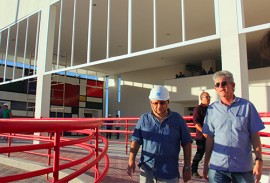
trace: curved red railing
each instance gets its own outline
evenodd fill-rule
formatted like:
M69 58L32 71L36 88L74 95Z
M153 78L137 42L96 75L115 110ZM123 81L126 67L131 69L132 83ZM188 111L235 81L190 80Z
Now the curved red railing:
M47 174L47 176L52 173L52 180L47 181L54 182L65 183L73 179L86 172L87 170L92 169L95 174L94 182L99 182L106 176L109 166L109 159L107 155L108 145L107 139L99 135L98 134L98 129L101 125L102 121L96 119L82 118L43 118L39 119L29 118L14 118L10 119L0 119L0 133L12 133L10 134L1 134L1 136L5 136L20 139L34 140L40 144L31 144L27 145L11 146L11 142L8 143L8 146L0 148L0 153L9 153L21 152L30 153L34 155L46 157L49 159L47 164L49 167L42 169L21 174L5 176L6 177L0 177L0 182L8 182L20 180ZM61 147L76 146L82 149L86 152L82 157L75 159L60 156ZM61 137L61 134L66 131L75 131L88 135L81 138L73 139ZM74 168L75 166L79 167L72 173L60 179L59 176L59 172L65 169ZM48 132L53 133L53 136L43 136L28 134L31 133L35 133L37 132ZM101 160L104 160L104 167L101 173L98 164ZM32 152L35 150L47 150L48 153L42 153ZM104 144L103 149L99 147L99 138ZM50 166L50 160L54 160L52 166ZM53 149L53 154L51 154L51 149ZM29 133L27 134L20 134L22 133Z
M48 166L53 159L53 164L51 167L27 173L3 177L0 177L0 182L4 182L20 180L46 174L53 173L53 179L48 181L55 182L67 182L82 174L91 168L95 171L94 182L99 182L106 176L109 166L109 160L107 155L108 145L107 139L99 134L107 132L125 134L125 141L108 141L111 143L116 143L125 144L126 148L126 155L128 152L129 142L129 138L133 131L139 117L135 117L131 118L44 118L38 119L26 118L0 119L0 136L9 137L8 146L0 148L0 153L7 153L22 152L31 153L36 155L48 157ZM66 157L60 156L61 147L72 146L72 145L86 150L89 153L85 156L76 160ZM27 139L42 142L41 144L35 144L20 146L11 146L11 138ZM68 131L80 133L89 135L87 137L72 139L64 138L59 135L65 131ZM79 165L80 164L84 165L73 173L63 178L59 179L59 171ZM195 127L192 122L193 116L183 116L187 123L187 126L193 131L195 131ZM49 132L53 133L53 136L41 136L26 134L17 134L20 133L41 132ZM270 113L259 113L263 120L265 125L270 125ZM122 130L108 130L104 129L105 125L120 126L126 128ZM105 164L102 172L100 172L98 164L102 158L104 160ZM46 149L49 151L43 154L32 152L37 149ZM260 132L260 136L270 138L270 132ZM263 149L270 149L270 144L262 144ZM100 141L104 143L104 149L100 149L98 145ZM104 123L109 120L116 121L120 121L120 123ZM269 151L263 151L262 154L270 155ZM69 162L68 163L60 164L59 162L64 160ZM192 137L195 137L195 132L191 132ZM84 163L87 161L94 158L90 163ZM88 141L94 142L94 146L92 143L85 143ZM51 149L54 149L54 154L51 154Z

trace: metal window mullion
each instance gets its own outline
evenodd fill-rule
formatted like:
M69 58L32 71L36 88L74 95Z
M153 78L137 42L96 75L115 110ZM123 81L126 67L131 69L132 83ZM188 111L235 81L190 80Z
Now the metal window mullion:
M60 9L59 22L58 35L58 39L57 54L57 61L56 65L57 63L56 69L59 69L59 65L60 53L61 39L62 23L62 16L63 4L63 0L61 0L60 3Z
M181 10L182 24L182 42L186 41L186 37L185 26L185 9L184 5L185 7L184 0L181 0Z
M23 65L22 77L24 77L25 71L25 66L27 51L28 39L29 25L29 16L27 19L26 26L25 41L24 50Z
M220 22L219 17L220 19L219 14L219 0L214 0L214 8L215 18L215 22L216 36L217 34L220 38Z
M111 4L111 0L108 0L108 4L107 15L107 38L106 53L106 58L109 58L109 53L110 39L110 12Z
M0 31L0 53L2 56L1 52L2 40L2 31ZM0 57L1 60L3 58L1 57ZM1 62L2 64L2 61Z
M35 51L34 60L33 75L37 74L36 73L36 66L37 58L38 47L39 39L38 41L39 37L39 33L40 23L40 18L41 16L39 11L38 15L38 19L36 32L36 36ZM30 67L31 69L31 66Z
M105 117L108 117L108 112L109 98L109 76L105 76Z
M156 15L157 17L156 8L156 0L153 0L153 45L155 49L157 46L157 35L156 37L157 33L157 24Z
M243 0L240 0L236 1L237 5L236 3L237 7L237 12L238 26L238 30L241 32L245 26L244 17L244 9Z
M118 103L122 102L121 101L121 82L122 78L120 74L118 77L118 84L117 82L118 86Z
M10 32L10 28L8 28L8 32L7 39L6 47L5 60L4 67L3 78L3 82L7 81L6 80L6 71L7 67L8 53L9 46Z
M72 45L71 54L71 66L75 65L74 64L74 51L75 39L76 23L76 10L77 0L74 0L74 4L73 15L73 20L72 35L72 43L71 47Z
M17 53L18 41L19 31L20 23L17 24L16 36L15 49L14 53L14 57L13 72L12 78L14 81L15 78L15 74L17 62Z
M255 25L257 26L252 26L244 28L241 30L240 31L241 34L246 33L250 33L251 32L263 30L268 29L270 28L270 23L264 23L266 24Z
M92 0L90 0L89 9L89 13L88 28L88 36L87 51L87 63L90 63L91 57L91 42L92 38L91 40L92 36L92 10L93 4Z
M129 0L128 5L128 53L129 55L132 51L132 0Z

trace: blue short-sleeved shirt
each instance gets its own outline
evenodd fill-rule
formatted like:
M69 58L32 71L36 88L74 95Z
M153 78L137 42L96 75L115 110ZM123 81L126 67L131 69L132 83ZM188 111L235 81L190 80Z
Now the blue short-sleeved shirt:
M235 97L234 102L229 106L222 104L220 100L216 101L208 107L207 113L204 121L203 132L204 133L214 137L214 145L210 161L210 168L215 170L219 170L231 172L244 172L251 171L253 168L252 152L251 143L251 135L265 128L264 127L263 123L257 111L252 103L247 100L241 98Z
M168 116L161 124L158 120L151 112L143 114L138 121L136 126L132 137L132 141L139 143L142 147L141 156L139 166L144 165L148 169L152 169L154 173L154 176L165 179L169 179L179 177L179 171L178 164L180 149L180 144L184 145L192 142L190 134L185 121L180 114L169 110Z

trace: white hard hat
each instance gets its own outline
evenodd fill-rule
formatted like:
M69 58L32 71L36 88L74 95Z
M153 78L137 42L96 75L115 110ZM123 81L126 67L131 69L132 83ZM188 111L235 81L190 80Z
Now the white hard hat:
M159 85L155 85L157 86L153 86L155 87L151 89L149 97L150 100L161 100L166 101L164 100L169 100L170 96L169 97L169 93L167 89L168 88L164 88L166 87Z
M9 104L7 103L5 103L1 106L5 106L9 107Z

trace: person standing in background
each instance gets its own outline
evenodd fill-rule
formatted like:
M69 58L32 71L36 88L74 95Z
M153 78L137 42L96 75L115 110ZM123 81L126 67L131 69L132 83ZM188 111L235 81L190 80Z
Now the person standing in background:
M120 125L116 125L115 128L116 130L120 130ZM116 133L116 139L119 139L120 135L120 133ZM116 120L115 123L118 124L121 122L118 120ZM116 114L116 118L119 118L119 116L120 115Z
M106 137L107 139L111 139L112 133L111 132L107 132ZM106 125L106 130L112 130L113 128L113 126L111 125ZM106 123L113 123L113 120L105 120L107 121L103 121ZM108 114L108 118L111 118L113 116L110 114Z
M0 118L3 118L3 106L1 106L0 111Z
M13 116L11 110L9 108L9 104L8 103L4 103L2 106L3 111L2 112L2 118L12 118Z
M207 73L205 69L203 68L201 68L200 75L206 75Z
M202 92L200 95L201 104L196 107L193 112L193 122L195 126L196 130L196 136L195 138L197 147L197 151L193 159L192 166L192 177L198 178L202 178L203 177L199 175L198 170L198 165L199 163L202 159L205 152L205 147L206 135L203 134L202 131L203 124L207 109L207 108L210 103L210 97L209 93L205 92Z
M207 74L214 74L213 67L210 67L210 68Z

